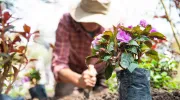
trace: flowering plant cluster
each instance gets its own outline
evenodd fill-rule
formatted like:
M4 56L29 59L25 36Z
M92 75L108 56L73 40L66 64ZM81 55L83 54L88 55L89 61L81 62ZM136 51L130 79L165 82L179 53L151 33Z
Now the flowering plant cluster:
M158 32L155 28L148 24L147 23L145 20L141 20L139 25L132 27L134 26L123 27L125 26L119 25L118 26L113 28L113 31L106 31L103 33L97 36L96 36L92 42L92 55L88 56L86 59L86 64L88 64L91 58L99 58L99 61L96 63L105 62L106 62L106 67L107 65L105 72L106 78L109 78L116 67L120 67L123 69L127 69L131 72L133 72L135 68L139 67L139 63L141 62L141 57L144 56L148 56L153 59L158 60L159 60L158 56L158 52L154 50L153 46L154 46L157 40L166 40L166 38L162 33Z
M30 82L35 85L36 83L37 85L37 82L41 79L39 70L36 70L34 67L30 69L25 75L25 76L22 81L23 83L26 82Z

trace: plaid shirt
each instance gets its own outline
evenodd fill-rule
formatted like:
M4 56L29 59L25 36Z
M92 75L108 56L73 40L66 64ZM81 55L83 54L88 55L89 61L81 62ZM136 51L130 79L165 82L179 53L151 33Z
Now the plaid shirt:
M70 14L64 14L60 22L56 31L56 38L55 47L53 51L52 68L52 70L55 76L55 79L59 81L61 79L57 79L57 72L62 69L65 68L69 67L70 68L74 71L78 73L82 73L83 71L87 69L87 67L85 63L85 58L90 55L91 55L91 43L93 39L93 37L83 29L81 25L73 20ZM98 72L102 70L104 65L104 63L99 64L95 65L95 67ZM101 34L104 30L105 29L101 27L96 31L93 33L96 35ZM92 63L97 61L97 59L93 59L92 62Z

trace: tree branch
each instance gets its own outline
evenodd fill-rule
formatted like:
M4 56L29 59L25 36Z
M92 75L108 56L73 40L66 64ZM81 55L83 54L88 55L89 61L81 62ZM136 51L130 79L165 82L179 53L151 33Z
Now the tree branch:
M170 23L171 29L173 33L173 35L175 39L179 49L180 51L180 44L178 40L175 32L174 29L172 21L169 16L167 12L167 10L163 1L164 0L160 0L162 4L165 11L165 13L167 17L168 22Z

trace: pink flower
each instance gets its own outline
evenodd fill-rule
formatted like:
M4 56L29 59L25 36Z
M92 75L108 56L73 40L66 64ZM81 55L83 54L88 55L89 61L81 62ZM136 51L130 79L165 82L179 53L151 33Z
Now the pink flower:
M30 81L29 77L25 77L22 79L22 83L29 82Z
M150 33L155 32L157 32L156 28L152 28L150 31Z
M132 39L130 35L124 31L120 30L117 35L116 37L118 41L119 40L120 42L124 42L127 43Z
M131 25L129 26L127 27L131 29L134 27Z
M103 34L99 34L99 35L95 37L95 38L92 42L92 46L94 47L98 45L99 45L99 40L102 38Z
M148 24L147 23L145 20L141 20L140 23L141 26L145 28Z

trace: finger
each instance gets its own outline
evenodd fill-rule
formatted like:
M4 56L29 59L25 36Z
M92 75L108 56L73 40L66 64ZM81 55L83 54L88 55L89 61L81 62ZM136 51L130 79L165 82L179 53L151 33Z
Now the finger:
M89 70L86 74L90 76L91 77L95 77L97 75L95 74L90 71Z
M90 79L92 77L87 74L84 74L83 77L85 79Z
M86 79L85 82L86 85L94 86L96 82L89 79Z
M95 85L96 84L88 83L87 82L86 87L94 87Z
M95 82L96 82L96 77L91 77L91 80Z

